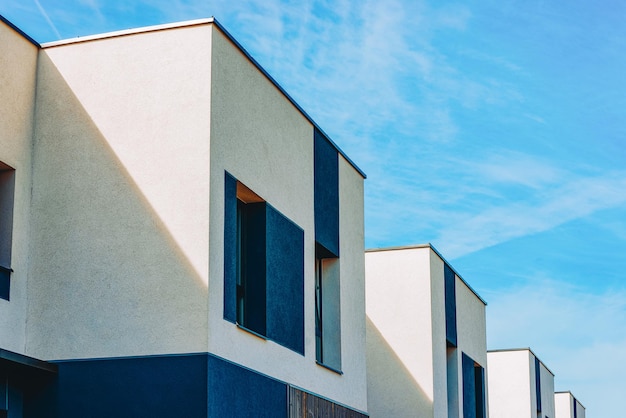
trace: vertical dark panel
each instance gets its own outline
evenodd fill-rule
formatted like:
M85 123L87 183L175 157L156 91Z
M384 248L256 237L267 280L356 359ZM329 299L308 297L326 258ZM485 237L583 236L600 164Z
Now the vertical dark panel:
M476 381L475 377L474 362L470 357L463 353L462 356L462 374L463 380L462 384L463 390L463 418L478 418L476 415L477 408L476 407L476 390L475 385Z
M474 371L475 375L476 415L477 418L486 418L486 402L485 389L484 368L479 366L475 366Z
M237 365L209 355L208 360L208 417L213 418L229 417L234 418L286 418L288 409L286 384ZM185 415L174 415L181 417Z
M535 356L535 382L536 396L536 400L537 412L541 412L542 410L541 388L540 369L540 363L539 359Z
M267 221L266 252L267 273L266 277L267 287L267 336L274 341L304 355L304 231L298 226L269 205L267 205Z
M456 308L456 302L455 273L448 265L444 263L445 309L446 337L448 344L457 347L457 331Z
M266 318L266 202L243 204L244 208L242 223L242 237L245 255L240 262L243 276L245 298L244 319L243 326L262 335L267 335Z
M10 300L10 288L11 270L7 268L0 266L0 299Z
M577 418L577 402L576 398L573 397L573 418Z
M315 239L328 253L323 257L339 257L339 185L338 152L335 147L315 128L314 133L314 193Z
M360 412L315 395L290 386L289 389L289 418L331 417L336 418L367 418L367 415Z
M237 275L237 180L225 171L225 193L224 234L224 319L235 323L237 318L236 307Z

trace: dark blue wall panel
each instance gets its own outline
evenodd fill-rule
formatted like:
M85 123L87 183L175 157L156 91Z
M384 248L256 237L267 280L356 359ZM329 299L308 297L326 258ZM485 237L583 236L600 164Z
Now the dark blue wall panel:
M537 412L541 412L542 410L541 384L540 373L540 363L539 359L535 356L535 380L536 398L536 402Z
M260 418L287 418L287 388L286 384L257 373L221 359L209 355L208 360L208 418L247 418L251 417Z
M444 275L445 297L445 309L446 331L446 337L448 344L457 347L457 331L456 308L456 286L455 273L448 265L444 263Z
M267 235L266 239L267 263L267 336L274 341L304 355L304 231L298 226L267 204Z
M463 418L478 418L476 415L476 396L475 379L474 362L470 357L463 353L462 356L462 374L463 380L462 384L463 390Z
M232 322L236 322L236 299L237 275L237 180L225 171L225 196L224 241L224 319L228 320Z
M475 371L475 384L476 406L476 418L486 418L486 397L485 390L486 392L484 368L483 367L475 366L474 373Z
M111 359L64 361L58 363L58 374L57 379L26 399L24 414L25 418L112 418L166 417L207 418L207 354L196 354L194 355L180 355Z
M314 134L314 202L315 224L315 239L327 252L322 258L339 257L339 187L338 154L337 149L326 139L322 133L315 129Z

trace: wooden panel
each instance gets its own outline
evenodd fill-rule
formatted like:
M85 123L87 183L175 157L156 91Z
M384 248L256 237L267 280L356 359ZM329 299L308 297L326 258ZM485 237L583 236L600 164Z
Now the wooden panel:
M293 387L289 387L289 418L367 418L367 415L349 408Z

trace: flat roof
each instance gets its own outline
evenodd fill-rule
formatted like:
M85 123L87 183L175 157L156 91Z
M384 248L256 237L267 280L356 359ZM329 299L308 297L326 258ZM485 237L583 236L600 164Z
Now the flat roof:
M495 349L487 350L487 353L504 353L508 352L527 351L531 353L553 376L555 376L555 375L547 366L534 352L530 347L523 347L521 348L497 349Z
M425 243L421 244L414 244L403 246L396 246L377 248L366 249L365 252L375 252L396 251L400 250L423 249L428 248L432 250L442 261L452 269L455 274L482 303L486 306L488 305L487 303L471 286L458 272L443 256L431 243Z
M365 179L367 176L356 164L330 137L313 119L287 92L251 55L214 17L157 25L111 32L44 43L39 46L44 49L80 43L146 33L202 25L215 25L244 55L293 105L313 126L323 134L333 146L354 169ZM16 28L21 33L26 36L23 32ZM9 25L14 26L8 22Z

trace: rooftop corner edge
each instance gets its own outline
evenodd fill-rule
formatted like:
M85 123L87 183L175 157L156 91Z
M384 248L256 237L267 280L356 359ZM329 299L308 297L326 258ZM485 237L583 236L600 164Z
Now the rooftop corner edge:
M402 246L396 246L376 248L365 249L365 253L372 252L379 252L392 251L403 250L418 249L429 248L446 264L453 270L455 274L482 303L487 307L488 304L478 293L447 260L443 256L434 246L432 243L424 243L420 244L413 244Z
M217 19L212 18L212 22L246 57L291 103L308 121L326 137L331 144L354 169L366 180L367 176L365 173L332 139L314 120L291 96L260 64L228 31Z
M326 137L333 146L352 167L366 180L367 176L365 173L330 137L313 119L287 92L252 56L228 31L215 17L177 22L116 31L88 36L71 38L57 41L48 42L40 45L27 35L7 21L8 24L33 42L39 47L43 49L72 44L118 37L129 35L186 27L205 24L214 24L246 57L292 104L306 119Z
M41 44L40 44L26 33L1 14L0 15L0 21L4 23L23 37L27 40L32 44L38 48L41 48Z

